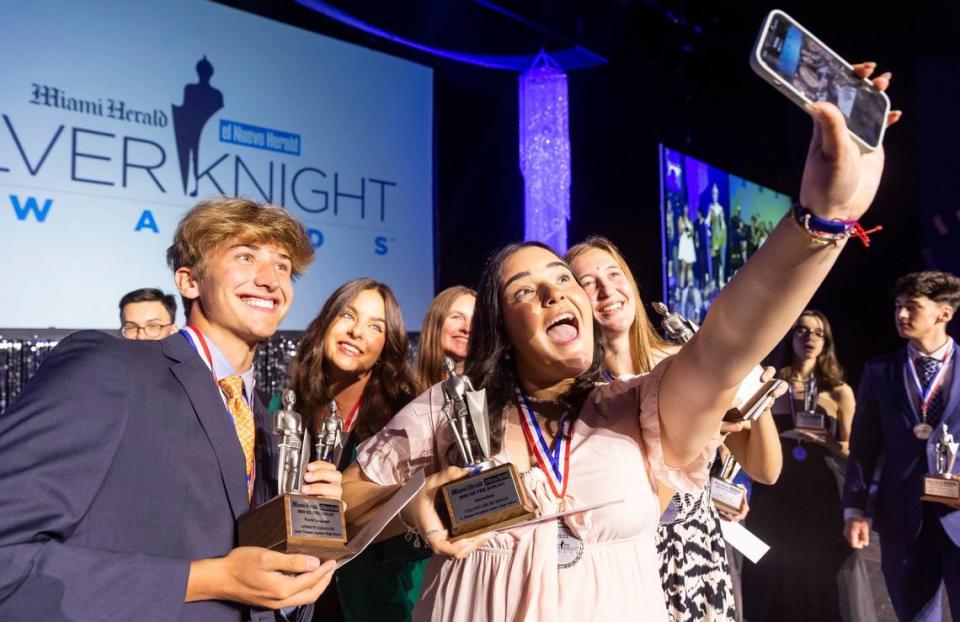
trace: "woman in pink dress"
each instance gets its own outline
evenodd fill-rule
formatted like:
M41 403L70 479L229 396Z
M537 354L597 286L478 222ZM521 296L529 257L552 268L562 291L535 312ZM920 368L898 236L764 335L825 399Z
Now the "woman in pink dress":
M440 409L443 397L436 385L395 415L383 431L361 445L357 462L344 476L344 492L350 522L362 524L366 511L421 467L430 475L422 492L402 511L402 521L420 533L434 550L414 620L667 620L654 541L660 511L658 484L693 493L703 485L704 464L716 446L720 422L739 383L786 332L828 272L846 243L820 244L791 216L779 223L765 246L732 279L717 299L700 332L686 347L645 375L596 387L603 354L589 299L566 264L551 250L538 244L510 245L492 258L481 276L465 372L476 386L486 388L495 463L512 462L521 474L524 488L541 516L620 499L620 504L452 542L434 506L438 486L466 474L453 460L453 441ZM882 150L862 155L848 134L841 113L828 103L810 108L817 122L804 176L800 202L820 218L858 219L873 200L883 165ZM546 443L569 442L569 462L549 463L552 454L525 440L532 425L540 429ZM874 83L886 89L886 75Z

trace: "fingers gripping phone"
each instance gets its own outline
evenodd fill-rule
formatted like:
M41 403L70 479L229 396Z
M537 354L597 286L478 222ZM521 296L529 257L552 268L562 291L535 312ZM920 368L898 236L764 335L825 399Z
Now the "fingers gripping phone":
M751 66L756 73L802 107L809 103L827 101L837 106L845 117L849 132L860 146L869 151L875 150L882 144L890 103L886 94L878 90L867 80L857 75L849 64L793 19L781 10L773 10L764 21L751 57Z

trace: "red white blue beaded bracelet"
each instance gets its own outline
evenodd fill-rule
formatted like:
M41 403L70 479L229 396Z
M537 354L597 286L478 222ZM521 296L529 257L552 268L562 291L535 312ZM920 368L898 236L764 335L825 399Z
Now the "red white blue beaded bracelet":
M870 235L883 229L881 225L868 230L864 230L857 220L825 219L817 216L796 202L791 210L795 220L806 232L815 243L822 244L836 244L851 237L857 237L866 248L870 246Z

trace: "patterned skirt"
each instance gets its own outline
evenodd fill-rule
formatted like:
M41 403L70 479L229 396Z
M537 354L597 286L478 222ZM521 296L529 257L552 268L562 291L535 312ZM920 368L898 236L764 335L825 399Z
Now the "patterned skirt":
M670 518L658 527L656 544L669 619L673 622L702 621L736 621L736 611L724 540L721 532L719 515L710 498L709 489L696 494L676 494L671 501Z

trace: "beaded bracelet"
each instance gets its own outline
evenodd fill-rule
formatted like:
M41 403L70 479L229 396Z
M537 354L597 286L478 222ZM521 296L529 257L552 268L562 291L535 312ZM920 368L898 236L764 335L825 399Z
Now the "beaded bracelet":
M798 203L794 203L791 211L795 220L815 243L825 245L830 244L834 245L851 237L857 237L866 248L870 246L870 234L881 231L883 227L879 225L869 230L864 230L858 221L836 219L830 220L819 217Z

